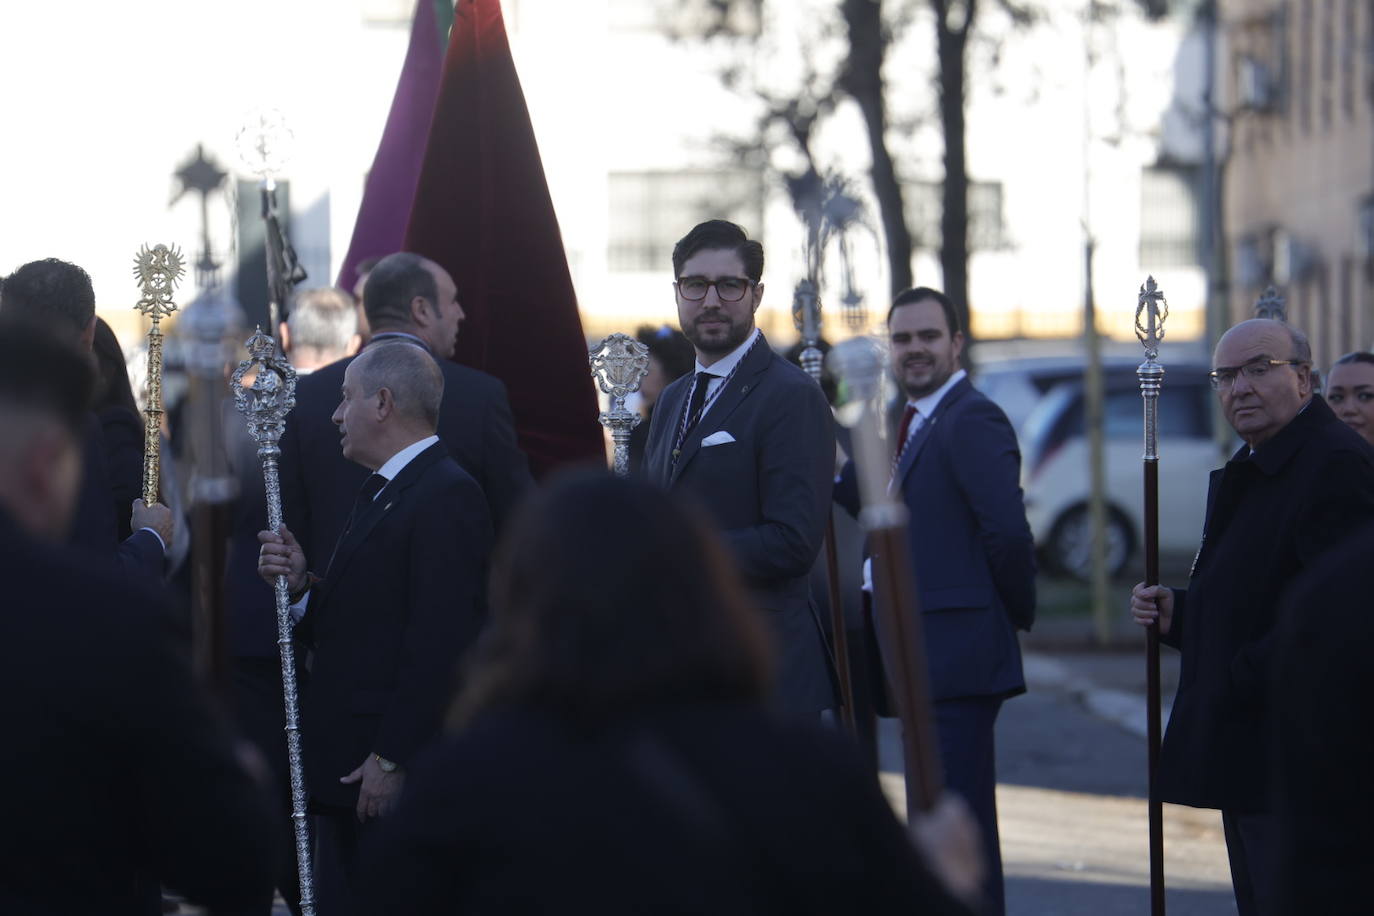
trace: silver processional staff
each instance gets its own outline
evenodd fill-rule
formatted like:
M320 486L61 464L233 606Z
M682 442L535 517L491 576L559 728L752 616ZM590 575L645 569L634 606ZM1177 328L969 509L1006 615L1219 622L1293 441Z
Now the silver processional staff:
M617 477L629 476L629 443L632 430L640 423L642 418L625 407L625 399L638 389L649 368L649 350L646 345L622 333L615 333L605 338L589 352L589 363L594 377L601 391L610 397L610 409L599 414L599 421L611 432L614 446L613 470Z
M284 430L287 415L295 405L296 372L288 362L276 356L277 343L259 328L247 342L249 357L240 364L232 375L231 382L237 408L244 414L250 435L257 445L265 484L268 528L279 533L283 524L278 463L280 456L279 442ZM287 579L285 575L276 577L274 585L283 686L292 813L300 889L300 906L305 916L315 916L309 834L306 818L306 789L303 772L299 726L299 701ZM253 379L247 388L243 382L251 373Z

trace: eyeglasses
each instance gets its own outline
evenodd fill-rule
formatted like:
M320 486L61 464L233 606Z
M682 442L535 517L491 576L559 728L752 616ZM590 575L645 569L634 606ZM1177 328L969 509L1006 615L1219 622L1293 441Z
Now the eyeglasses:
M1249 382L1256 383L1264 379L1273 367L1307 365L1307 360L1282 360L1260 357L1255 360L1238 367L1219 367L1210 371L1208 377L1213 388L1219 390L1229 390L1234 384L1238 376L1243 374Z
M716 289L719 299L724 302L733 302L741 300L753 284L749 279L740 277L723 277L713 280L699 276L678 277L677 284L678 290L684 299L691 301L703 300L713 285Z

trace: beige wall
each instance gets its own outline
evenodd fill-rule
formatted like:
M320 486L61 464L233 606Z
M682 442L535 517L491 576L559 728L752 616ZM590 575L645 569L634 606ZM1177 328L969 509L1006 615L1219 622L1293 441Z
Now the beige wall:
M1233 113L1224 194L1226 246L1231 268L1230 319L1248 318L1265 284L1273 280L1287 296L1289 320L1309 333L1319 368L1351 349L1368 349L1374 341L1374 292L1369 279L1369 262L1360 230L1360 207L1374 189L1374 97L1374 72L1371 68L1374 5L1364 0L1228 0L1221 4L1223 28L1221 60L1225 107ZM1260 60L1276 77L1277 98L1268 112L1245 108L1240 80L1243 59ZM1248 238L1258 239L1264 274L1246 279L1237 265ZM1282 256L1273 257L1274 229L1286 235L1299 255L1286 276Z

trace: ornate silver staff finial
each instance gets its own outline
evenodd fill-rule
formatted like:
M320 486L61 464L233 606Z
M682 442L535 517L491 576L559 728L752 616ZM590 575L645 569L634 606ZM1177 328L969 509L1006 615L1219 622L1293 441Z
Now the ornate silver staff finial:
M1138 367L1137 372L1144 404L1145 461L1157 461L1157 404L1165 370L1157 361L1160 344L1165 335L1164 324L1168 315L1167 299L1150 275L1140 289L1135 321L1136 336L1145 349L1146 361Z
M236 369L231 378L231 385L237 408L245 416L250 434L258 446L258 454L262 463L270 530L280 531L283 524L278 462L280 454L279 444L288 414L295 404L296 372L287 361L276 356L276 342L259 328L246 344L249 356ZM306 795L299 729L299 700L290 610L289 587L285 576L278 576L274 584L278 630L278 643L282 672L289 771L302 912L308 916L315 916L309 833L306 818ZM251 372L252 378L250 385L243 384Z
M611 409L598 415L602 425L611 431L614 444L614 474L625 478L629 473L629 441L631 432L641 421L641 416L625 408L625 399L639 388L649 366L649 347L622 333L615 333L605 338L589 352L589 363L594 377L601 391L611 397Z
M282 112L273 108L255 110L246 117L235 138L238 153L248 170L271 185L275 175L281 173L294 152L294 134L290 129Z
M136 255L134 273L143 294L134 307L152 320L148 336L147 375L147 397L143 413L145 430L143 481L143 500L147 505L158 501L160 469L163 365L161 319L172 314L177 307L172 298L176 285L184 274L184 264L179 248L160 244L150 247L145 244Z
M292 288L306 278L306 273L281 227L277 212L275 176L281 173L293 153L294 135L287 125L285 116L277 109L262 109L252 112L247 118L235 138L239 156L249 170L258 176L262 218L265 224L266 269L268 292L269 330L276 328L285 315Z
M1286 299L1277 289L1274 285L1270 284L1265 290L1254 306L1254 317L1271 319L1286 322Z
M276 342L258 327L246 343L248 358L239 365L231 377L231 384L237 408L245 415L251 437L259 445L259 458L275 457L280 452L274 452L284 431L286 416L295 405L294 394L297 373L289 363L275 355ZM245 387L243 382L250 372L254 374L249 386Z

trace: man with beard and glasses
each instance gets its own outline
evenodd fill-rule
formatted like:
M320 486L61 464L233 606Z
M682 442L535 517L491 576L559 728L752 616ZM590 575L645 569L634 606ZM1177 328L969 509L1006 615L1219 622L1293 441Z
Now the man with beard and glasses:
M648 438L643 472L665 488L688 493L712 516L763 614L768 618L779 661L775 703L787 715L811 716L834 706L834 691L821 630L809 587L809 574L824 537L833 486L834 434L831 412L820 389L804 372L775 355L753 321L762 297L763 248L738 226L723 220L710 220L695 227L675 246L672 257L680 327L696 351L695 371L668 385L657 398Z
M1005 910L995 797L994 725L1003 700L1026 691L1016 629L1030 630L1036 607L1034 547L1020 487L1020 456L1015 434L1003 411L972 386L959 362L964 339L952 300L937 290L916 287L897 295L888 316L891 363L906 400L896 421L890 490L900 493L909 511L910 558L921 610L942 763L948 787L965 798L981 828L987 864L982 913L1001 914ZM858 493L852 461L845 467L836 490L836 501L857 513Z

